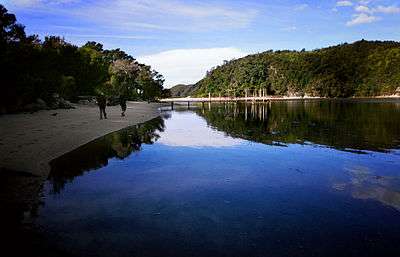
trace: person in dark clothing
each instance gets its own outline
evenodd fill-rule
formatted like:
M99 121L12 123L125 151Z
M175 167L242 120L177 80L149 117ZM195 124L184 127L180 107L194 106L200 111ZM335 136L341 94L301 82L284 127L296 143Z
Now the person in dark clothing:
M100 94L97 98L97 102L99 107L100 113L100 119L103 119L103 114L104 116L104 118L107 119L107 115L105 110L106 108L107 100L104 94Z
M122 93L119 98L119 100L122 112L121 111L121 116L123 117L125 116L125 112L127 108L126 99L126 98Z

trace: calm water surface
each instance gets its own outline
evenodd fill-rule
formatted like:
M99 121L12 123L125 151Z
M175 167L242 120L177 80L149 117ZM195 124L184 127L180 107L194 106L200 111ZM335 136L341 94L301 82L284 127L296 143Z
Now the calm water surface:
M51 174L43 189L42 204L38 209L34 224L43 234L46 241L67 254L81 256L343 256L400 256L400 102L308 101L265 104L214 104L163 112L162 116L144 124L110 134L53 161Z

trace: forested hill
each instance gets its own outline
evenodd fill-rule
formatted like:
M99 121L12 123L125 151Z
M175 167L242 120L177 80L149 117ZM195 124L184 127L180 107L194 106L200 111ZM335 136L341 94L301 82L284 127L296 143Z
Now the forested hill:
M393 95L400 85L400 43L391 41L368 41L362 40L351 44L343 44L327 48L310 51L269 51L226 62L208 72L205 78L198 82L197 94L206 96L209 92L213 95L238 96L245 96L245 90L253 90L266 89L269 95L310 96L337 97Z
M196 85L191 85L193 84L187 85L183 84L179 84L175 86L171 88L170 87L170 91L171 97L185 97L194 95L196 89L197 89Z

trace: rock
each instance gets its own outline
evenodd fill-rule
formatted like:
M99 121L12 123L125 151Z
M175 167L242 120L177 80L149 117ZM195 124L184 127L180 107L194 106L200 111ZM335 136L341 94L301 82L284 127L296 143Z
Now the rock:
M36 106L40 109L48 109L48 107L45 101L39 98L36 100Z
M88 100L80 100L79 99L78 104L85 105L89 105L90 103L90 101Z
M25 105L22 109L25 111L31 112L36 111L37 111L36 108L36 104L34 103L29 104Z
M74 107L70 102L62 98L59 99L58 108L65 109L73 109Z
M396 92L395 90L395 95L398 96L400 96L400 87L397 87Z
M67 101L61 97L60 96L59 94L55 93L52 95L51 104L51 108L54 109L67 109L72 108L72 105Z
M63 98L58 94L53 92L52 97L50 101L51 102L51 106L50 104L51 109L70 109L74 108L72 104L68 101Z
M70 109L74 108L72 104L68 101L61 97L60 96L60 95L56 93L55 92L49 100L49 107L51 107L46 109Z
M53 106L52 104L53 109L70 109L74 108L72 104L68 101L66 100L58 94L56 93L55 92L52 96L52 98Z
M50 103L50 108L53 109L57 109L59 105L59 101L58 100L56 101L52 101L51 105Z
M303 93L302 92L298 92L291 90L289 90L287 94L288 97L303 97Z
M45 110L49 109L47 105L42 99L38 98L34 103L31 103L24 106L23 109L25 111L31 112L35 112L41 110Z

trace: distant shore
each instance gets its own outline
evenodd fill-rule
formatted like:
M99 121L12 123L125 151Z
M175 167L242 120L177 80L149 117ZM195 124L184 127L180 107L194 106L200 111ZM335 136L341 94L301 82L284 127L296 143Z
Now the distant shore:
M308 96L300 97L292 96L294 97L282 96L268 96L264 97L209 97L187 97L173 98L161 99L160 101L165 103L176 102L176 103L183 102L219 102L240 101L271 101L294 100L307 100L330 99L336 99L338 98L315 97ZM400 95L389 95L387 96L363 97L342 98L345 99L386 99L384 98L391 99L400 99Z
M49 171L49 162L53 159L58 157L82 145L111 132L133 125L138 124L159 116L160 112L158 108L162 105L154 103L134 102L129 102L126 117L121 117L119 106L107 107L108 119L104 120L99 120L99 111L97 106L76 105L74 109L63 110L65 109L40 111L32 114L16 114L0 116L0 123L2 124L0 128L0 166L1 170L15 171L27 173L32 175L47 178Z

